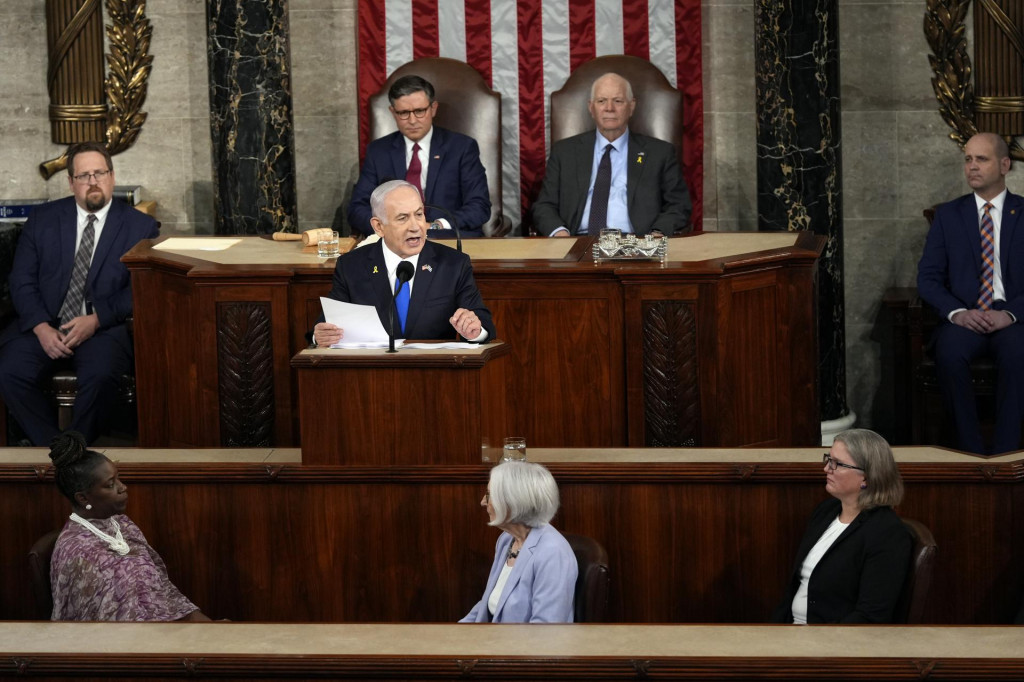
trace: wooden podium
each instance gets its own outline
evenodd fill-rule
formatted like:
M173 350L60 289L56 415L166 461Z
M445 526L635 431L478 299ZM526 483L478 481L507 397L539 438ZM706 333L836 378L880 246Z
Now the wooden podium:
M403 349L388 354L385 350L305 349L292 358L291 365L297 372L303 464L384 465L478 464L484 455L496 462L508 432L505 393L508 344L496 341L467 350Z

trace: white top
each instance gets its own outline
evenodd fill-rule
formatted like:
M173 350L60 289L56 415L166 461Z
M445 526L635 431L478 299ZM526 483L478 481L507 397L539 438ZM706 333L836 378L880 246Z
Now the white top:
M791 606L794 624L807 624L807 604L809 580L817 564L834 542L850 524L841 522L838 517L829 525L806 556L801 568L801 581Z
M514 567L508 565L507 559L497 579L494 587L488 599L488 610L492 617L495 613L499 603L503 590Z

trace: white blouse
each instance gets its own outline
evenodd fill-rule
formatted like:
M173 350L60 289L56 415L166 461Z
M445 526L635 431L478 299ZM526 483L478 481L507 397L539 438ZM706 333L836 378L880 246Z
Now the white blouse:
M850 524L840 522L838 517L829 525L806 556L801 568L800 577L800 584L792 602L791 608L794 624L807 624L807 609L808 587L810 577L817 564L834 542Z

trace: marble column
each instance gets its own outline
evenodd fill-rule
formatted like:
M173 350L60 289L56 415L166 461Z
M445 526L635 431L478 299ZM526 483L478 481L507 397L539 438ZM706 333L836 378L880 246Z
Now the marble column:
M213 147L215 230L216 234L264 234L279 230L295 231L297 224L295 171L288 18L288 0L207 0L211 132Z
M818 270L819 318L819 378L821 417L824 422L847 417L844 308L838 9L838 0L754 0L757 140L757 192L759 227L763 230L809 230L828 239Z

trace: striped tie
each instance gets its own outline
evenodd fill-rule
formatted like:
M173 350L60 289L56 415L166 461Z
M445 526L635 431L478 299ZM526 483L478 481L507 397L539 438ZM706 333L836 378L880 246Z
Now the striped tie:
M995 245L994 234L994 225L990 211L993 204L985 203L983 207L983 213L980 230L981 235L982 267L978 305L981 310L990 310L993 304L994 294Z
M59 314L61 326L82 314L85 286L91 262L93 249L95 215L89 214L79 247L76 254L69 288Z

